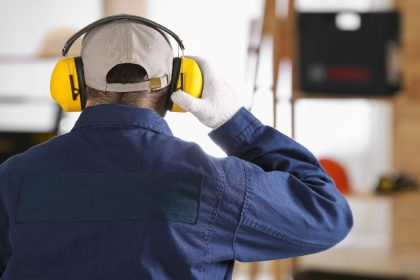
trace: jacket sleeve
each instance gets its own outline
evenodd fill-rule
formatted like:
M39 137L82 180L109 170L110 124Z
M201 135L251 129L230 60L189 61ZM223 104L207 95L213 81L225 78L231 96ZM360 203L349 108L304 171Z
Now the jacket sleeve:
M237 217L238 221L232 240L234 258L241 261L253 261L285 258L318 252L333 246L343 239L348 233L353 223L351 211L346 201L338 191L333 182L320 165L316 158L305 148L288 137L271 127L265 126L243 107L233 118L219 128L211 132L210 136L229 156L226 164L231 166L224 169L228 189L233 187L241 193L241 199L233 199L228 196L235 196L234 192L227 190L220 204L236 201L236 206L242 209Z
M5 208L2 201L0 196L0 277L2 276L6 268L7 263L9 258L9 254L10 250L9 251L8 230L8 218L6 214Z
M0 279L2 275L3 275L10 257L11 253L11 251L8 231L9 233L9 217L7 213L6 208L4 203L4 199L2 195L3 187L1 184L1 178L0 180ZM2 169L0 164L0 179L1 177L1 169Z

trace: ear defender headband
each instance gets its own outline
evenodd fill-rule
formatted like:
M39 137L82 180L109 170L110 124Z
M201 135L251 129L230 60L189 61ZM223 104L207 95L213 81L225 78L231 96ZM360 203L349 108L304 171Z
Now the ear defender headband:
M177 43L183 55L173 58L172 76L168 91L168 95L180 89L195 97L200 98L203 86L203 79L201 71L198 64L195 60L183 56L184 46L181 39L173 32L164 26L142 17L130 15L116 15L100 19L86 26L70 37L66 42L62 50L63 58L58 61L53 71L50 83L50 90L52 98L59 104L64 111L69 112L77 112L83 110L86 104L86 86L83 69L83 62L81 57L68 57L67 54L74 42L81 36L98 26L119 20L127 20L147 26L157 31L169 42L168 37L164 34L169 34ZM167 109L176 112L186 112L182 108L177 105L172 103L170 96L168 96L167 103Z

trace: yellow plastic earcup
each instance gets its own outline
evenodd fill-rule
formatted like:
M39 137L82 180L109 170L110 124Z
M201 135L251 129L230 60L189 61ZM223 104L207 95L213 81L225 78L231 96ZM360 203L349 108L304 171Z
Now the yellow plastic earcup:
M78 91L74 92L75 90L79 90L79 78L76 69L76 64L74 56L69 58L64 58L58 61L53 71L50 82L50 92L52 97L61 107L64 111L69 112L77 112L82 110L81 97ZM74 86L72 86L71 79L73 79Z
M197 62L191 58L183 57L181 62L180 73L177 84L177 89L181 89L187 93L193 96L193 97L200 98L202 93L203 87L203 78L201 70ZM172 107L171 111L176 112L187 112L175 103L174 103Z

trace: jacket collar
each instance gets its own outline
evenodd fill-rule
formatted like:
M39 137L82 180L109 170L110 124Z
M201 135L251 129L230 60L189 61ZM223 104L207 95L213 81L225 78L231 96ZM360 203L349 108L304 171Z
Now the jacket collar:
M131 106L118 104L102 104L100 105L90 106L85 108L80 115L72 130L72 131L80 129L98 127L137 127L172 136L172 133L166 121L159 115L151 109L139 108Z

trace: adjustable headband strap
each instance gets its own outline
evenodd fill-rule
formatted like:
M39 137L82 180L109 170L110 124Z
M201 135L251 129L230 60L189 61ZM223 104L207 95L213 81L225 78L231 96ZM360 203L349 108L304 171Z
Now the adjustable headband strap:
M100 25L118 20L130 20L147 26L154 29L163 35L167 39L162 31L172 36L182 50L186 49L185 48L181 39L172 31L165 27L155 22L145 18L137 16L131 15L115 15L113 16L105 17L98 20L88 25L77 32L68 39L65 44L62 50L62 56L66 56L69 50L73 44L78 38L92 29Z
M166 74L164 76L151 79L143 82L133 83L124 83L126 84L118 83L107 83L105 88L104 91L123 92L133 92L146 90L150 90L154 91L165 87L169 85L169 78Z

